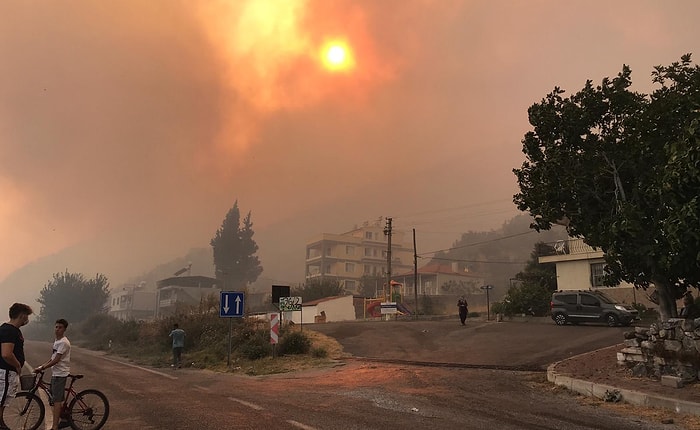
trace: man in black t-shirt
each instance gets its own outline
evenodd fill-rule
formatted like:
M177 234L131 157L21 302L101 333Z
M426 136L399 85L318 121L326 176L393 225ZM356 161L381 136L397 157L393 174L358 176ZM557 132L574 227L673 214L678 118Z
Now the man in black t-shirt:
M2 420L4 408L7 404L16 394L19 384L19 376L25 360L24 349L24 340L20 328L28 323L29 317L33 312L27 304L15 303L10 307L9 312L10 321L0 325L0 430L8 428Z

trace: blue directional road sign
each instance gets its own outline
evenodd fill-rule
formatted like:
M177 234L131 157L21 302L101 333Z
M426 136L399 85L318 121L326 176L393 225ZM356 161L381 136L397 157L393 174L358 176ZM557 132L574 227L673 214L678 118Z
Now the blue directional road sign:
M244 292L222 291L220 294L220 317L244 317Z

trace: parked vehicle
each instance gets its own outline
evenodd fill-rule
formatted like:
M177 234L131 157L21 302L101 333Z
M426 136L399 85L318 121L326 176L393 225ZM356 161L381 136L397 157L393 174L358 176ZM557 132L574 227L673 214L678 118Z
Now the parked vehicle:
M630 305L616 302L601 292L596 290L586 291L575 291L557 291L553 293L550 305L552 319L557 325L561 325L593 322L607 324L608 326L629 325L634 321L639 319L638 311Z

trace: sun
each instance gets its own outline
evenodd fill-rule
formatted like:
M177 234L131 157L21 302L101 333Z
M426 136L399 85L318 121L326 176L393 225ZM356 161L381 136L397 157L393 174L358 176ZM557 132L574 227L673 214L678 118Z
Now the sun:
M351 48L346 42L342 41L334 40L325 43L321 50L321 59L324 67L331 72L346 72L352 70L355 64Z

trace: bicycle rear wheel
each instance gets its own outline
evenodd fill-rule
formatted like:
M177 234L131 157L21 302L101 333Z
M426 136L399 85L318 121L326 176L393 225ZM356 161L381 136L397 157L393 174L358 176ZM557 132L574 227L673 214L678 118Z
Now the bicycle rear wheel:
M45 413L45 408L43 403L37 395L29 392L18 392L15 397L5 408L3 412L3 419L6 425L12 430L34 430L38 429L44 419Z
M104 425L108 418L109 414L109 404L107 398L102 392L92 389L80 391L71 402L68 408L68 420L72 428L76 430L98 430Z

